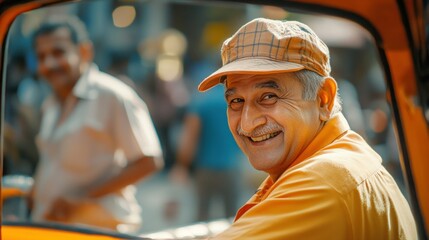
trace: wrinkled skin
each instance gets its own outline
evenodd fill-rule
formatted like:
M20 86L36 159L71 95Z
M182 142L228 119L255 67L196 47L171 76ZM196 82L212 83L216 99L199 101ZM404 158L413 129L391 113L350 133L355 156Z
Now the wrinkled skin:
M318 133L330 116L336 91L336 85L334 80L330 78L323 85L315 100L303 100L303 87L299 80L283 74L257 75L241 75L228 75L226 86L225 96L228 106L227 114L230 129L238 145L246 155L255 169L267 172L275 182L280 176L310 143Z

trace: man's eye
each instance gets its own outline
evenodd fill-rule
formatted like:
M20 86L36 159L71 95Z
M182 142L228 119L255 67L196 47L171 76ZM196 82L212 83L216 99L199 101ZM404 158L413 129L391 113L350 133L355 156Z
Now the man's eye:
M38 54L36 55L38 62L42 62L43 61L45 56L42 54Z
M278 99L277 95L273 94L266 94L264 95L263 95L260 101L263 104L272 104L276 103Z
M239 110L241 107L244 101L243 99L235 98L231 100L228 105L230 109L231 108L233 110Z
M65 51L62 49L56 49L53 51L53 55L56 57L60 57L64 55Z

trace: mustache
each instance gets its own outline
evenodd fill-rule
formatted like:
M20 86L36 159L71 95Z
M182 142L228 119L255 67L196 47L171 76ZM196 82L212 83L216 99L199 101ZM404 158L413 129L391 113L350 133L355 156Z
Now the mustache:
M249 137L255 137L271 133L276 132L283 131L283 128L277 124L272 122L265 124L257 127L250 132L247 132L243 130L239 124L236 130L239 135Z
M54 74L63 73L64 71L62 69L58 68L51 68L53 69L49 69L46 73L46 75L50 75Z

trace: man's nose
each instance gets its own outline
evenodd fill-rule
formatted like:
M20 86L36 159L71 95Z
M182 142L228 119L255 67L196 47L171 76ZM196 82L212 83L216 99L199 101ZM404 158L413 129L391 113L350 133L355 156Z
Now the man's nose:
M254 129L266 123L267 121L266 117L260 109L259 110L255 103L246 103L243 108L240 125L241 123L241 129L245 132L250 134Z
M56 69L58 66L58 62L56 58L50 55L48 55L39 63L41 63L43 68L47 70L49 70Z

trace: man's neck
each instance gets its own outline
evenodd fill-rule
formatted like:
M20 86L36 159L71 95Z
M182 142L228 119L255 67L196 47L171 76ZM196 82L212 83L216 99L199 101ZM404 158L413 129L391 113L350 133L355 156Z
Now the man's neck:
M56 97L62 107L70 96L72 93L73 95L73 89L77 82L77 81L72 85L67 86L67 88L61 89L63 90L56 93Z

